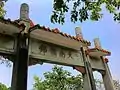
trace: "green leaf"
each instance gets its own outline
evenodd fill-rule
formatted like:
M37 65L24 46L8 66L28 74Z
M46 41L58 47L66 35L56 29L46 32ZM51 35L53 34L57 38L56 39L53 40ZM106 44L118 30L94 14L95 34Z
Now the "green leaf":
M104 5L105 3L106 7L105 8L107 9L109 13L115 15L113 14L118 13L120 6L120 0L98 0L94 1L90 0L54 0L53 8L53 12L54 10L55 12L51 17L51 21L52 23L56 23L63 24L65 22L66 14L69 10L71 12L70 15L71 22L75 23L75 22L79 21L82 22L87 20L88 19L92 19L90 20L96 21L100 20L102 17L103 14L104 16L104 12L102 15L101 12L103 9L102 5ZM119 15L115 16L112 18L116 21L119 21ZM57 13L58 17L57 19L54 14Z

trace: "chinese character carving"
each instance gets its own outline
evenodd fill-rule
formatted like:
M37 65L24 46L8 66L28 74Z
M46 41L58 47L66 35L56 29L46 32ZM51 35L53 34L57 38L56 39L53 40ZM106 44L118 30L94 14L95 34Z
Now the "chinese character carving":
M39 47L40 52L42 55L42 52L44 56L45 55L47 51L47 46L45 44L41 44Z
M74 58L72 56L72 52L70 50L68 53L68 58Z
M65 53L62 49L60 52L60 56L63 58L65 58Z

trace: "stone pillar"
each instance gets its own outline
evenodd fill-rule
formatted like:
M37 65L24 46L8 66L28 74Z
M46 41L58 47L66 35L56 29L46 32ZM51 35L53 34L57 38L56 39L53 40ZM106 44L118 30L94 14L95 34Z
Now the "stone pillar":
M80 27L76 27L75 29L76 37L79 38L83 39L83 37L82 32Z
M83 90L92 90L91 83L90 84L90 79L87 67L85 65L85 68L79 67L75 67L76 70L82 73L83 79ZM83 37L82 32L80 27L76 27L75 29L75 33L77 38L83 39ZM85 63L85 57L83 56L84 52L82 52L83 48L80 49L82 49L80 53L82 53L83 59Z
M82 57L83 57L84 65L86 73L84 75L83 73L84 86L84 90L96 90L95 80L94 80L92 68L89 61L89 56L87 55L86 54L83 47L81 47Z
M16 81L17 83L16 79L17 81L17 75L16 77L17 73L17 61L15 59L13 62L13 66L12 75L11 86L10 90L15 90L16 86Z
M86 56L87 60L88 72L89 73L90 81L92 89L92 90L96 90L96 86L94 77L92 68L90 62L90 60L88 59L90 59L88 55Z
M17 36L19 37L16 37L16 43L15 48L16 52L16 56L13 63L13 70L12 77L11 90L27 90L27 80L28 64L29 61L28 56L28 45L29 47L28 42L28 38L29 40L28 34L28 30L30 26L29 13L29 8L27 4L23 3L21 6L20 11L20 23L18 24L25 24L26 28L23 30L24 31Z
M18 35L17 41L17 45L16 49L17 49L15 56L15 58L13 64L13 70L12 77L11 90L27 90L27 80L28 66L29 59L28 58L28 47L27 38L28 40L27 35L24 35L24 37L21 33L20 35Z
M107 63L105 62L104 61L105 71L106 72L102 73L103 83L104 81L105 90L114 90L113 80L111 74ZM103 58L102 57L102 59L103 59Z
M88 72L85 68L85 67L76 66L72 68L75 69L79 72L82 73L83 81L83 90L92 90L91 86L90 79Z
M83 79L83 90L92 90L92 87L90 82L90 78L88 72L87 72L83 74L82 73Z
M88 57L85 52L85 51L87 48L88 47L83 47L81 46L80 50L82 55L84 64L85 72L85 73L82 73L84 82L83 89L86 90L96 90L95 81L93 75L92 69L90 63L88 59ZM81 31L80 27L76 27L75 29L76 37L82 39L83 39L82 31ZM79 71L83 72L82 71L84 72L83 70L79 68Z
M95 38L94 41L95 48L97 48L101 49L101 45L99 39L100 38Z

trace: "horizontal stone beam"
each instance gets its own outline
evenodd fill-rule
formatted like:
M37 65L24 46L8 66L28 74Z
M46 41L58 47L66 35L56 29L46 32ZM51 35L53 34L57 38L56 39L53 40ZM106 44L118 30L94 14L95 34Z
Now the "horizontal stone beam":
M80 51L79 48L80 47L82 43L81 43L77 41L68 39L65 37L60 36L58 35L60 38L57 37L55 33L55 36L54 33L52 34L46 32L41 30L41 32L37 34L37 32L31 33L30 43L29 52L30 61L30 65L39 63L44 62L49 63L60 64L68 66L80 66L84 67L83 59ZM7 26L7 28L4 28L4 30L2 26L0 27L2 27L0 31L0 55L4 55L6 54L8 56L13 55L14 57L16 50L16 35L14 35L20 31L17 27L12 27L12 29L8 30L7 31L8 27L11 28L11 26ZM104 67L101 59L93 59L89 58L92 68L98 70L96 69L103 70L104 70ZM69 46L71 47L66 47ZM13 28L13 32L12 30Z
M52 63L65 65L70 66L82 66L83 68L84 64L83 59L81 53L81 51L79 50L74 50L66 48L53 44L44 42L39 40L33 39L31 39L30 42L29 54L31 58L35 65L36 64L40 62ZM88 58L90 61L91 65L94 70L105 70L104 67L103 61L99 58L90 58L92 57ZM35 59L35 63L34 61Z
M76 50L80 50L80 46L87 46L87 41L85 44L85 41L81 42L83 41L79 41L72 39L68 36L68 37L63 35L63 36L58 33L59 34L51 32L43 30L44 29L35 29L35 30L31 32L30 37L35 39L47 42L61 46L68 48L70 48Z

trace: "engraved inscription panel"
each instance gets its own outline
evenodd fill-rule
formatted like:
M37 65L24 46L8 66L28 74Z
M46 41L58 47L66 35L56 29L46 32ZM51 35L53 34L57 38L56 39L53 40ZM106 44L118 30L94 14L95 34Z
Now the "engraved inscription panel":
M47 44L41 41L38 41L34 39L31 39L30 43L30 47L29 52L31 57L35 59L32 60L37 59L45 61L43 62L53 63L66 65L71 66L71 65L80 66L84 66L83 60L80 53L78 52L80 51L71 50L73 49L68 49L55 45L48 43Z

